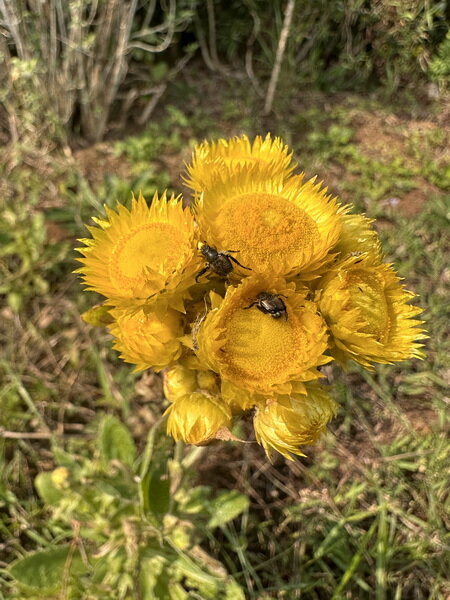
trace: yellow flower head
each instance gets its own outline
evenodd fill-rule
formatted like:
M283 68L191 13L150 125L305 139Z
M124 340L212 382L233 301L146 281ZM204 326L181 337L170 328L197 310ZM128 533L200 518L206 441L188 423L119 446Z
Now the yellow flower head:
M252 276L244 280L239 287L229 287L224 299L220 302L213 295L213 306L200 328L197 336L198 354L202 362L221 375L224 380L228 380L240 387L259 394L288 393L303 387L301 382L316 379L320 376L316 368L332 359L323 355L327 347L326 323L318 313L316 305L306 300L304 293L296 292L294 283L288 285L284 279L273 279L263 276ZM277 318L258 308L258 295L264 292L274 295L286 308Z
M140 308L124 309L120 308L109 311L115 321L108 327L115 340L114 349L120 352L120 357L126 362L136 365L135 371L152 368L158 371L166 367L180 356L182 347L179 339L183 333L183 326L181 314L169 308L162 319L155 313L148 312Z
M183 441L190 444L199 445L206 444L214 439L223 437L223 431L228 430L231 425L232 419L231 412L227 406L217 398L208 393L194 392L181 397L169 406L165 414L168 414L167 433L177 441Z
M195 391L205 391L215 395L218 391L217 378L216 374L210 371L199 371L190 369L180 364L176 364L164 373L163 386L165 396L171 403L182 397Z
M324 277L320 285L321 289L316 293L320 310L329 325L335 346L332 351L335 358L344 365L350 358L369 368L373 362L388 363L399 361L414 357L423 357L418 340L424 339L423 329L417 328L423 322L414 318L423 310L407 304L415 295L403 288L398 277L389 264L377 264L371 256L361 257L350 257L337 265Z
M89 289L108 297L110 304L126 306L130 304L130 300L136 299L142 302L151 297L162 292L175 292L169 303L175 308L183 310L182 298L188 286L192 284L194 275L199 263L198 252L196 248L194 220L189 210L183 209L180 199L173 197L169 201L164 193L160 199L156 193L149 207L141 194L137 200L133 198L130 210L119 204L116 212L106 207L108 220L96 220L99 227L88 227L93 239L80 240L87 246L78 250L85 256L79 260L84 266L76 271L81 273Z
M276 397L267 401L266 405L257 409L254 419L254 427L257 440L264 448L270 460L274 449L290 460L292 460L291 453L304 456L299 447L308 444L314 444L325 429L328 422L336 415L337 405L323 388L317 385L308 385L307 395L283 396Z
M372 228L373 220L359 214L344 214L342 221L342 231L338 242L332 252L339 252L339 260L351 255L370 254L375 261L381 262L382 258L381 244L377 232Z
M255 272L289 276L318 269L329 259L328 252L339 240L343 212L336 200L327 194L327 190L312 180L305 182L302 175L290 177L286 182L282 176L269 177L259 164L224 169L211 177L211 183L198 200L195 208L200 228L200 238L220 250L232 250L240 252L236 256L241 263Z
M205 141L194 148L191 164L187 166L188 176L185 183L196 192L202 192L208 189L211 182L211 176L218 172L226 172L228 167L235 168L239 166L257 164L271 176L281 176L286 179L291 173L295 166L292 162L292 153L279 137L272 139L269 133L264 139L260 136L256 137L252 144L246 135L229 139L220 139L214 143Z

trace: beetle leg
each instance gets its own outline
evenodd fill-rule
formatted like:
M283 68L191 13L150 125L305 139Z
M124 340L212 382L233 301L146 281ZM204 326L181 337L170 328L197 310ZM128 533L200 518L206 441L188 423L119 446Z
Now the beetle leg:
M210 267L209 263L198 273L197 274L195 278L196 283L198 283L198 279L205 273L207 272Z
M227 257L232 261L237 264L241 267L248 270L252 270L252 269L241 264L238 260L231 256Z
M249 305L249 306L243 308L245 309L249 309L255 305L258 304L258 301L254 301L254 302Z

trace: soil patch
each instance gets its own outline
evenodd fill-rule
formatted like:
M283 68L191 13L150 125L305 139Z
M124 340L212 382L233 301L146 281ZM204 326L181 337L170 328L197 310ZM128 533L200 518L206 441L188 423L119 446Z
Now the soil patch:
M100 143L74 152L74 158L82 174L94 189L102 184L106 175L114 175L125 179L130 177L131 170L131 166L124 156L117 156L112 145L107 143Z

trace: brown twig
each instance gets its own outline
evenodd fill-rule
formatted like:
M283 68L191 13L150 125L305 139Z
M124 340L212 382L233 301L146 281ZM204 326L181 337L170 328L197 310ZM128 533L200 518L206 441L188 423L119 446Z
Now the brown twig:
M12 431L0 430L0 438L7 439L51 439L53 436L53 434L48 432L16 432Z

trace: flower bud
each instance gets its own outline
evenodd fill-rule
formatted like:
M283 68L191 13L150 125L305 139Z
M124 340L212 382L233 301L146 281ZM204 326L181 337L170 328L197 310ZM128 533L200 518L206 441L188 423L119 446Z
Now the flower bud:
M211 371L197 371L197 381L199 389L207 390L212 392L217 390L217 378L216 374Z
M291 453L304 456L299 447L308 444L314 444L325 429L326 425L334 416L337 408L336 404L325 390L316 385L310 385L307 395L283 396L269 400L264 408L258 408L254 418L254 425L257 442L263 445L267 455L271 458L274 449L292 461Z
M196 382L195 371L186 368L179 364L165 371L163 379L163 387L165 396L170 402L174 402L179 398L196 390Z
M231 424L231 412L229 408L217 398L204 393L194 392L178 399L167 409L166 414L169 415L167 423L167 433L173 437L176 441L183 441L190 444L199 445L203 445L216 438L219 431L224 428L228 428Z

